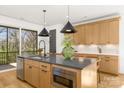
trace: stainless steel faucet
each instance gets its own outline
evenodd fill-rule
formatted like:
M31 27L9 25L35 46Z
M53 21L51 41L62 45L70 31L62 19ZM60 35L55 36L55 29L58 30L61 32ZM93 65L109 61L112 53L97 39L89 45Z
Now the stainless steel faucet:
M99 53L102 53L102 49L98 46L97 48Z
M39 49L40 47L41 42L45 43L44 44L44 49L43 47L44 51L44 58L46 55L46 44L44 40L40 40L39 43Z

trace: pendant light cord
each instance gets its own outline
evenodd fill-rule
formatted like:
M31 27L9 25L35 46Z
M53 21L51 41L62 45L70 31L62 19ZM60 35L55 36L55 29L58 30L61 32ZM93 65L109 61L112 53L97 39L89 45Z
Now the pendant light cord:
M70 9L69 8L70 8L68 4L68 20L69 22L70 17L69 19L70 15L69 16Z
M46 10L43 10L44 14L44 28L45 26L45 14Z

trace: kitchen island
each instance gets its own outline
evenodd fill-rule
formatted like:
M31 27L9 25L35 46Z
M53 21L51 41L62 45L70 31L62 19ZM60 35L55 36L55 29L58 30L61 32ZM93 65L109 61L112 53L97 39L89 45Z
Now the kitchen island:
M55 87L63 88L61 87L79 88L93 87L97 87L97 64L98 60L95 58L84 58L69 60L64 60L63 56L57 55L50 55L46 57L36 56L37 55L33 56L17 56L24 59L24 77L24 81L25 81L35 87L48 88Z

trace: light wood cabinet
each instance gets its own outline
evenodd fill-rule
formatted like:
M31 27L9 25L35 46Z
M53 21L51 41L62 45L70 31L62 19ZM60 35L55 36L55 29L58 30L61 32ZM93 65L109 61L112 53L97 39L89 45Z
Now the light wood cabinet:
M75 26L75 30L78 32L74 33L73 37L74 35L73 39L74 37L74 44L77 45L84 44L85 42L85 25L78 25L80 26Z
M95 44L99 44L100 32L99 22L94 23L91 25L93 25L92 36L92 43Z
M85 33L86 37L85 38L85 44L92 44L93 42L92 37L93 39L93 25L91 24L86 24L85 29L86 30Z
M42 70L41 68L40 73L40 87L43 88L50 88L51 87L50 76L50 71Z
M40 69L37 65L40 63L35 61L34 62L31 60L25 60L25 81L26 81L35 87L39 87L39 73ZM33 63L33 64L32 65L32 63ZM36 63L36 64L35 65L35 63Z
M85 32L85 44L99 44L99 40L100 30L99 31L100 27L99 29L99 23L97 22L95 23L91 23L86 25Z
M75 25L75 29L78 31L76 33L72 34L74 42L75 42L75 45L84 44L118 44L119 42L119 18L112 18L114 19L110 19L96 22L85 24L80 25L76 26Z
M119 19L110 19L112 20L108 20L101 22L100 23L100 44L118 44L119 42Z
M51 68L50 64L39 62L31 60L27 60L29 59L25 60L25 81L26 81L35 87L48 88L52 87L51 86Z
M113 74L118 75L119 71L118 73L118 57L114 56L99 56L101 60L100 63L100 71Z
M119 42L119 20L117 19L115 20L113 20L109 22L110 29L109 27L110 30L109 31L109 39L110 43L114 44L118 44Z
M99 40L99 44L105 44L110 43L109 40L109 22L103 21L104 22L100 22L100 35L99 33L100 37Z
M50 64L45 63L41 63L40 66L40 87L43 88L50 88L51 86L51 69Z
M30 65L29 65L25 63L25 79L28 83L31 82L31 77L30 79L31 73Z
M38 67L32 66L31 75L31 84L36 87L39 87L39 84L40 80L38 79L40 79L39 75L40 76L39 74L40 70Z

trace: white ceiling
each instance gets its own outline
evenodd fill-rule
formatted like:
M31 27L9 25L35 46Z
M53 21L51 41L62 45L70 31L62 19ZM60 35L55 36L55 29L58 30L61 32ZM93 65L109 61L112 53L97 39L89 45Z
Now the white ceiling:
M47 10L46 17L46 25L51 25L60 24L63 23L64 25L67 20L67 6L59 5L38 5L40 6L36 5L15 5L17 6L11 5L12 6L8 5L0 5L0 15L3 15L27 21L38 24L42 25L43 23L43 14L42 10L44 9ZM73 6L70 6L70 21L73 23L79 22L81 21L90 19L99 17L113 14L118 13L122 13L124 10L124 6L93 6L89 5L91 6L82 5L78 6L77 5Z

